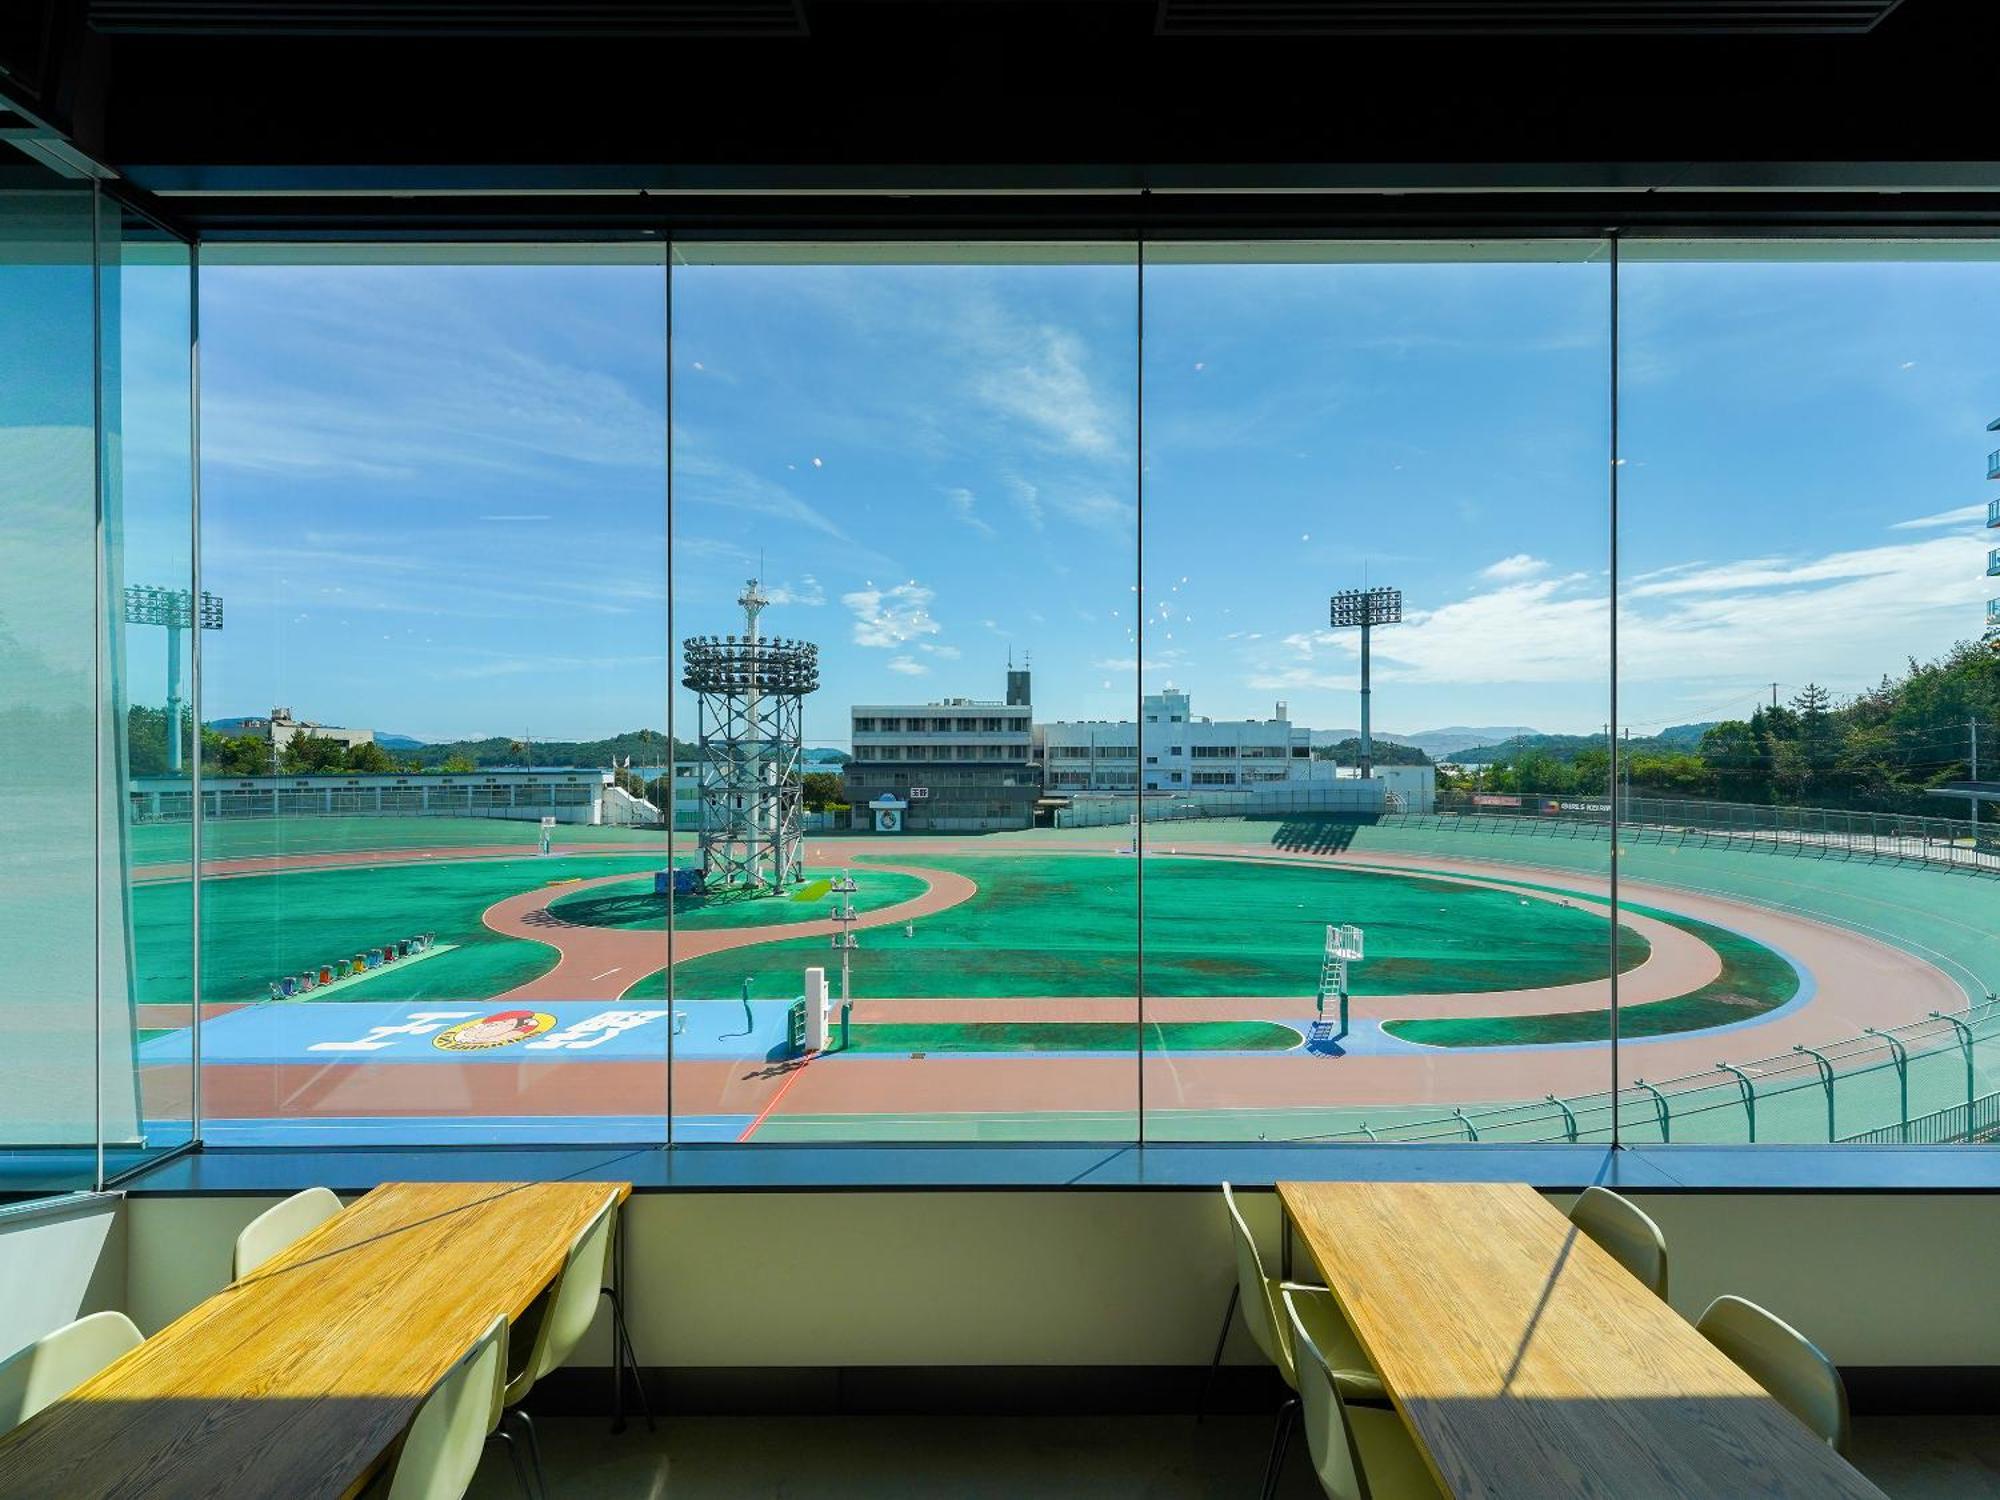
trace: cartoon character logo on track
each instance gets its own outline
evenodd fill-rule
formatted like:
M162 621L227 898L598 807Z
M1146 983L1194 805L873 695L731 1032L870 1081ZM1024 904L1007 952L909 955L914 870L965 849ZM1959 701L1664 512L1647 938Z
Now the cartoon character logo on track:
M436 1048L447 1051L477 1051L508 1045L547 1032L556 1025L555 1017L548 1013L526 1010L508 1010L452 1026L437 1034L432 1041Z

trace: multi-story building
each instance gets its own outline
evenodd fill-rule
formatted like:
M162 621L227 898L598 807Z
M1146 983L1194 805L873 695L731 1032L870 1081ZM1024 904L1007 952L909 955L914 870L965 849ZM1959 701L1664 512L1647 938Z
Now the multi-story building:
M345 748L374 742L373 730L333 726L295 717L288 707L274 707L268 718L252 717L241 720L239 733L263 739L270 743L274 751L281 751L290 740L303 735L338 743Z
M1987 600L1983 639L1995 652L2000 652L2000 597L1992 597ZM1988 501L1986 524L1989 529L2000 528L2000 497ZM2000 545L1989 550L1985 572L1990 577L2000 577ZM1988 479L2000 479L2000 450L1988 455ZM1988 425L1988 432L2000 431L2000 419L1996 419Z
M1334 776L1333 763L1312 760L1310 730L1293 726L1283 701L1272 719L1218 721L1191 714L1189 693L1171 688L1142 699L1142 721L1056 721L1035 727L1036 749L1048 792L1059 794L1083 791L1187 791L1195 788L1242 787Z
M955 698L924 704L861 704L851 707L850 746L853 758L843 768L845 793L857 827L868 824L871 805L884 798L899 804L900 824L911 831L982 831L1032 827L1041 782L1034 761L1029 672L1010 668L1006 702Z

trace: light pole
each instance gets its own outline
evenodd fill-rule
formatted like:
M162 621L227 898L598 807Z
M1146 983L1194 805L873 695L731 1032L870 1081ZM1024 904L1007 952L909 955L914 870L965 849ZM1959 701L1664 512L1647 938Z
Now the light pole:
M184 769L181 739L182 689L181 631L195 629L219 630L223 624L223 601L219 596L203 591L197 607L191 590L132 584L124 590L124 619L127 624L162 626L166 631L166 733L167 769L173 773Z
M1359 627L1360 633L1360 689L1361 711L1359 761L1360 776L1365 780L1372 776L1371 699L1370 663L1371 631L1374 626L1398 623L1402 620L1402 594L1400 589L1384 587L1335 592L1330 601L1330 625L1334 629Z

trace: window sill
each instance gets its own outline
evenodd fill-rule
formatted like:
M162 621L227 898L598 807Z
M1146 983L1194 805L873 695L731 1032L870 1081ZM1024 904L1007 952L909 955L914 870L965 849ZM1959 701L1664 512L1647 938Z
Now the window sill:
M357 1193L389 1180L533 1179L628 1180L643 1192L1009 1191L1209 1191L1225 1180L1255 1190L1285 1179L1523 1181L1555 1193L1601 1184L1634 1193L1944 1193L2000 1191L2000 1147L1645 1146L1611 1150L1602 1146L1169 1144L1109 1146L1098 1144L947 1144L688 1145L673 1147L465 1147L272 1149L218 1148L187 1154L147 1170L122 1185L129 1195L275 1195L316 1184Z

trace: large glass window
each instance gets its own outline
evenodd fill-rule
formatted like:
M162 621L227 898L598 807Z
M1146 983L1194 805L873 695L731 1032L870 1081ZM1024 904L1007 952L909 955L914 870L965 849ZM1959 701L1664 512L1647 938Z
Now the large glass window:
M92 188L16 164L0 174L0 505L7 548L0 574L0 813L10 832L0 866L0 1048L7 1065L0 1097L0 1195L93 1186L191 1138L193 1119L188 821L159 846L149 844L133 794L138 774L165 757L171 693L150 624L188 606L193 577L191 270L188 248ZM154 880L177 883L177 894L155 904Z
M1659 245L1628 246L1621 269L1620 662L1624 898L1631 909L1673 908L1702 943L1702 965L1666 995L1628 993L1621 1015L1622 1069L1652 1087L1627 1100L1626 1139L1787 1142L1950 1140L2000 1125L1990 995L2000 983L2000 907L1992 883L2000 842L1966 793L1983 738L1989 791L2000 704L2000 640L1981 641L1985 606L1990 426L2000 415L1992 352L2000 332L2000 262L1963 246Z
M1608 787L1608 268L1601 244L1467 247L1217 246L1149 248L1146 284L1142 786L1147 1138L1520 1139L1565 1133L1564 1099L1579 1139L1609 1138L1611 938L1608 841L1540 838L1559 816L1602 814ZM1619 968L1640 973L1667 936L1650 920L1620 928ZM1560 739L1562 760L1529 747Z
M632 1141L664 1137L667 1010L620 997L665 961L664 921L633 897L666 863L662 808L673 765L666 735L664 272L658 253L511 252L210 256L203 276L203 580L226 612L204 655L202 969L205 1138L214 1141Z
M0 923L0 960L9 978L0 991L0 1031L9 1059L0 1104L8 1192L89 1187L96 1179L95 1059L98 919L97 824L93 772L97 761L95 576L94 199L88 190L16 165L0 195L0 308L8 333L0 343L0 502L5 510L8 563L0 573L0 790L11 835L0 855L6 920Z
M0 1194L90 1184L180 1142L1108 1140L1951 1142L2000 1130L2000 935L1990 891L2000 867L2000 506L1988 501L2000 397L1984 374L2000 323L2000 262L1968 246L1638 243L690 246L661 250L205 248L196 305L189 248L91 187L17 174L0 182L0 490L10 550L0 585L0 813L5 813Z
M675 723L701 795L676 844L676 920L670 994L677 1017L674 1136L679 1140L1132 1138L1136 1128L1136 872L1126 820L1071 822L1066 799L1049 797L1041 757L1049 721L1128 721L1134 706L1136 270L1132 251L986 247L832 252L682 247L674 271L674 620L680 644ZM817 970L830 991L822 1042ZM787 801L795 734L799 801Z

